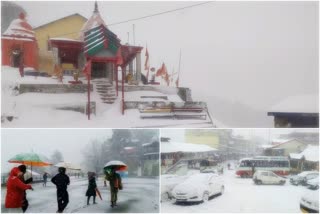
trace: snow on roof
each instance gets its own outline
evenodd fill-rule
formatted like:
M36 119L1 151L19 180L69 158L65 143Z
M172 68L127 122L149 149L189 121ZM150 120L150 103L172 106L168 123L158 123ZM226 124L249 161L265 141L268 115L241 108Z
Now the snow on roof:
M50 38L50 40L54 40L58 41L56 40L63 41L70 41L77 42L81 42L83 41L68 38L61 38L55 37L57 38Z
M264 149L271 148L273 147L273 145L267 144L265 145L263 145L260 147Z
M82 40L84 39L84 33L89 30L101 25L104 25L106 28L107 26L104 21L100 15L101 14L97 11L93 13L93 14L82 27L80 32L79 39Z
M319 161L319 146L309 145L308 145L305 150L300 153L290 153L290 158L295 159L302 159L300 158L304 157L306 161L317 162Z
M303 155L300 153L301 154L294 153L290 153L289 155L291 159L301 159Z
M319 146L309 145L308 145L306 149L302 152L302 154L305 158L307 161L311 161L315 162L319 161Z
M26 21L25 16L22 12L19 16L19 18L12 21L8 28L3 34L5 36L14 36L31 38L35 38L35 35L30 24Z
M280 112L301 113L318 113L319 111L319 96L317 95L299 95L297 96L291 96L283 100L279 103L275 105L271 108L270 112Z
M22 38L14 37L2 36L1 38L3 39L12 40L27 41L34 41L34 40L27 38Z
M207 145L199 144L184 143L168 142L162 142L161 145L161 153L166 153L185 152L193 152L191 153L198 152L204 152L215 151L217 150Z
M295 139L277 139L280 141L273 141L272 140L273 144L272 148L275 148L283 144L288 143L292 141L304 143L300 141Z
M287 142L293 140L291 139L284 139L280 138L282 139L272 139L271 142L274 143L279 143L279 144Z

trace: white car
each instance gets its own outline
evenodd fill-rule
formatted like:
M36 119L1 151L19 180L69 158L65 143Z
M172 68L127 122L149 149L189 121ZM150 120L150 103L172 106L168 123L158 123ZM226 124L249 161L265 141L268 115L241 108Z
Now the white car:
M307 187L310 189L315 190L319 189L319 177L314 178L307 181Z
M279 176L271 171L258 171L254 173L253 178L254 183L259 185L262 184L277 184L284 185L286 181L286 179L282 177Z
M171 193L174 187L179 184L181 183L194 174L199 173L199 171L195 171L189 170L185 175L167 174L161 175L161 201L165 201L173 198Z
M290 178L290 183L294 185L301 185L305 186L307 185L307 181L311 179L318 178L319 176L319 172L315 171L304 171L297 175Z
M300 201L300 208L303 213L319 213L319 190L315 190L317 191L309 191L304 195L302 197Z
M210 197L219 194L223 194L224 190L224 186L221 177L215 173L199 173L201 174L196 174L191 176L183 182L174 187L173 191L172 189L172 194L175 199L177 203L180 202L197 202L204 201L204 202L208 201Z

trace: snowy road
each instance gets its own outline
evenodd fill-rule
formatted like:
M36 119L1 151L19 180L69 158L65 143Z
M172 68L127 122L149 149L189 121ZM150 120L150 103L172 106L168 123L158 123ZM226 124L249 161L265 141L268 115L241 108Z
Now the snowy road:
M264 185L258 186L252 183L252 179L243 179L235 177L233 170L225 170L225 174L223 175L225 186L225 193L221 196L217 196L205 203L189 205L191 204L175 204L171 201L161 202L161 212L167 213L174 212L184 213L201 212L234 212L232 213L243 212L247 213L254 212L291 213L300 213L299 203L302 195L308 191L313 191L301 186L294 186L290 184L288 180L284 186L272 185Z
M97 203L99 204L92 205L92 198L88 207L86 204L86 198L85 194L87 189L87 180L83 179L79 180L75 179L71 180L71 184L68 188L70 202L64 212L71 213L125 213L123 212L155 213L159 212L159 179L130 178L123 179L124 189L118 192L118 207L114 208L110 208L110 194L109 189L103 186L103 179L98 179L97 184L102 196L102 201L97 197ZM27 196L30 205L27 211L29 213L37 213L42 212L51 213L55 213L57 209L56 194L56 188L52 183L48 182L47 187L42 187L42 184L33 184L34 191L28 191ZM2 188L2 197L1 206L2 212L6 212L4 208L4 201L6 192L6 188Z

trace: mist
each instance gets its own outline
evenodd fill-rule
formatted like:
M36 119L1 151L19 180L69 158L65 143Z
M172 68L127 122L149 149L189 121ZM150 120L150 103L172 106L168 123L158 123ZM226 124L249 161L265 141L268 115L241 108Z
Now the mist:
M169 73L178 71L180 48L181 56L180 87L191 87L194 100L206 101L212 116L227 126L232 127L272 127L272 117L267 117L267 112L274 105L290 96L309 94L318 94L319 83L318 40L318 2L211 2L207 4L175 12L131 22L114 25L114 23L195 4L196 2L98 2L100 13L109 27L121 40L122 44L127 43L148 47L151 67L159 68L162 62L166 63ZM28 20L32 26L38 26L74 13L78 13L88 18L92 15L94 2L16 2L28 12ZM143 64L145 50L143 50L142 59ZM59 37L59 35L49 35L53 37ZM135 30L133 34L133 23Z

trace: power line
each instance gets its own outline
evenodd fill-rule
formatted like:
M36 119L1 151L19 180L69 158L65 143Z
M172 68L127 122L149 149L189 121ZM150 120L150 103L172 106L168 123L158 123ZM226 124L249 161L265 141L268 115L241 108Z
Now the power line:
M153 14L140 17L136 18L134 18L122 21L109 24L106 26L110 26L122 24L130 22L144 19L149 18L166 14L171 13L178 11L187 9L203 5L214 2L212 1L206 1L208 2L204 2L187 6L170 10L165 11ZM56 37L63 36L78 33L83 32L85 30L81 31L73 32L57 35L53 36ZM48 39L46 38L42 38L44 39L40 39L37 41Z
M109 26L121 24L129 22L143 19L152 17L161 15L174 12L195 7L206 4L211 3L213 2L211 1L207 1L209 2L204 2L192 5L179 8L158 13L145 16L137 18L129 19L127 20L114 23L107 25Z

